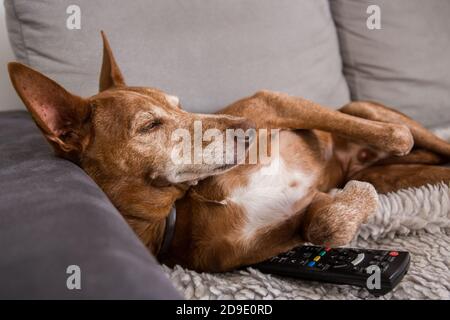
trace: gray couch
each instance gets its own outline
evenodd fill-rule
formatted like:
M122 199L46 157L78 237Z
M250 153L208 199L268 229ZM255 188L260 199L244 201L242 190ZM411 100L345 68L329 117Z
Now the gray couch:
M0 261L0 298L51 299L79 298L150 299L180 298L179 294L172 288L169 281L161 272L156 262L103 193L81 169L69 162L53 156L48 145L27 114L20 111L9 111L2 114L0 118L0 151L1 157L0 184L0 243L2 254ZM71 274L66 273L69 265L78 265L81 271L81 290L67 290L66 281Z
M394 106L431 127L444 126L450 122L449 102L450 98L450 2L438 0L379 0L250 0L210 1L140 0L124 3L118 0L79 0L81 29L69 29L66 24L73 12L67 9L74 1L66 0L29 1L25 0L6 0L5 5L9 37L17 59L45 73L76 94L88 95L95 94L101 58L100 29L106 31L128 84L159 87L179 96L185 109L197 112L213 112L233 101L263 88L281 91L311 99L335 109L353 99L372 99ZM0 277L0 298L180 298L158 265L103 193L81 169L66 161L55 158L25 111L0 113ZM67 290L67 266L75 264L81 267L82 290ZM366 26L368 4L378 4L381 9L381 30L369 30ZM12 109L0 104L0 109Z

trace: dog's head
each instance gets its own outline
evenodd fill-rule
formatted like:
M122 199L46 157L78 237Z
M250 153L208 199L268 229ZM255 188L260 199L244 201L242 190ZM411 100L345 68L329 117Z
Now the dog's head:
M22 64L12 63L8 64L9 73L14 87L43 133L54 149L57 155L75 162L84 168L88 167L106 173L111 176L139 177L153 182L173 184L194 182L208 176L221 173L235 166L239 159L235 158L233 163L220 163L220 161L207 161L200 155L201 162L194 161L195 153L201 152L194 131L201 127L201 134L211 128L225 137L226 129L241 129L246 130L253 125L246 119L222 115L193 114L182 110L177 97L167 94L160 90L153 88L127 86L112 53L107 39L102 32L104 49L100 80L99 93L89 98L84 98L71 94L58 84L40 73ZM187 151L191 153L190 161L176 161L177 155ZM223 153L231 151L236 158L236 148L232 143L224 144ZM206 147L208 141L200 139L201 147ZM180 146L187 147L180 151Z

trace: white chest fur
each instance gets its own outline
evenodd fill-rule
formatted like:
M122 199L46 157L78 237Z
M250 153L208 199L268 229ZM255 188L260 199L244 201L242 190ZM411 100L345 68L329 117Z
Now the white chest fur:
M297 211L294 208L294 204L306 196L314 181L314 174L303 172L298 168L292 169L286 166L285 161L281 158L275 158L267 165L254 172L250 175L248 184L244 187L235 189L228 199L241 206L245 211L247 220L244 226L243 235L244 239L250 239L259 230L265 227L273 226L287 219Z

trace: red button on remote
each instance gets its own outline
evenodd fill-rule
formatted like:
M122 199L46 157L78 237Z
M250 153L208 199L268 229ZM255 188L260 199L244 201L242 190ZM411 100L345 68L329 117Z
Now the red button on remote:
M392 251L388 254L391 256L395 257L399 255L400 254L396 251Z

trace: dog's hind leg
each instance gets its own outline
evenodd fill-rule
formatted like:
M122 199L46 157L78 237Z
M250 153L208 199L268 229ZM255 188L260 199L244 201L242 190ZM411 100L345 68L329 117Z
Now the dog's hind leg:
M378 196L373 186L367 183L358 181L351 181L346 184L343 190L337 193L334 197L324 193L319 193L306 211L301 228L302 237L307 241L317 245L336 246L346 245L353 239L362 223L365 223L370 216L375 213L378 205Z
M302 129L315 129L329 132L350 140L362 143L391 154L400 156L408 154L413 146L413 137L409 129L405 124L389 123L374 121L350 115L334 110L329 109L311 101L281 93L269 91L261 91L252 96L238 101L218 113L244 117L252 120L258 128Z
M389 165L377 165L369 167L360 171L351 177L351 179L368 182L372 184L379 193L384 193L393 192L401 189L413 187L419 187L427 184L450 183L450 168L448 167L416 164L391 164Z
M444 164L448 162L448 158L444 156L434 152L424 149L418 149L414 148L408 155L402 156L391 156L387 158L377 161L374 165L402 164L420 164L437 165Z
M407 116L395 110L377 103L371 102L355 101L357 102L352 102L339 109L340 112L366 119L371 120L388 123L402 124L407 126L410 130L414 139L414 147L424 149L443 156L448 159L450 158L450 144L435 135L420 124ZM426 163L427 159L431 159L431 163L439 163L436 157L431 156L431 152L427 153L421 151L414 155L411 155L410 159L405 159L406 163L412 163L414 159L420 163ZM400 159L396 159L395 162L401 163Z

